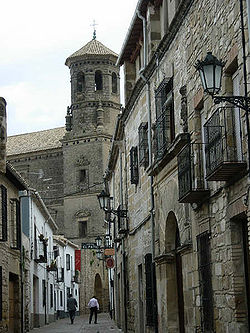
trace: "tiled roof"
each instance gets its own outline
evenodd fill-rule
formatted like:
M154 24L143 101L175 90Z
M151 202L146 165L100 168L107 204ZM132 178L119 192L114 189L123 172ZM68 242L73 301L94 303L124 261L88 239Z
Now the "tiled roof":
M116 57L118 57L118 54L117 54L105 46L100 42L94 39L93 39L80 49L72 54L72 55L68 57L66 61L66 65L67 65L69 60L73 60L75 58L80 57L86 55L112 55Z
M61 140L66 132L65 127L61 127L57 128L36 132L28 133L17 135L7 137L7 156L15 155L20 154L57 148L61 147L61 142L58 140Z

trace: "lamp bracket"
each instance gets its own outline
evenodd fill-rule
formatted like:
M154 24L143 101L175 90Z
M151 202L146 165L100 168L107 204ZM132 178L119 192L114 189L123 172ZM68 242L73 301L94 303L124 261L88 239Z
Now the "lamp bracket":
M228 102L233 105L242 109L248 112L250 111L250 99L249 97L241 96L220 96L214 95L212 96L216 105L222 102Z

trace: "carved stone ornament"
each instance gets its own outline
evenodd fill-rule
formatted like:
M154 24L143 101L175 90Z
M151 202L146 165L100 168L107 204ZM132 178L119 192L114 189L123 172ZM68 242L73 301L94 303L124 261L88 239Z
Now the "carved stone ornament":
M84 156L83 155L79 157L75 163L76 166L88 166L90 163L88 159Z
M77 219L85 218L91 215L90 211L86 209L82 209L84 210L77 211L74 216L75 216L76 220Z

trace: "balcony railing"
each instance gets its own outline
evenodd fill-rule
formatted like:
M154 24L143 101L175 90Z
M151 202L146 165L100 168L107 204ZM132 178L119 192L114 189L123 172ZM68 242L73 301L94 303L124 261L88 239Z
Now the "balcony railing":
M179 202L184 203L197 203L201 201L209 195L209 191L206 187L206 184L204 179L203 164L203 147L204 145L196 143L190 143L185 146L178 155L178 170L179 192Z
M204 124L205 147L206 165L206 179L209 181L227 181L236 175L242 173L246 168L246 163L243 159L242 144L241 121L239 111L238 109L230 107L222 107L217 109L208 121Z

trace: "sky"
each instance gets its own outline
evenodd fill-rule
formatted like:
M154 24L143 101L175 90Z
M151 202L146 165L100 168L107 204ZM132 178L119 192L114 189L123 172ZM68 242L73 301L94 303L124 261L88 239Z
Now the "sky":
M119 54L137 4L138 0L69 0L9 0L1 2L0 39L0 96L5 98L7 105L7 135L13 135L64 126L67 107L70 103L70 76L69 69L65 65L66 58L86 44L93 38L93 21L96 21L96 39L115 52Z

